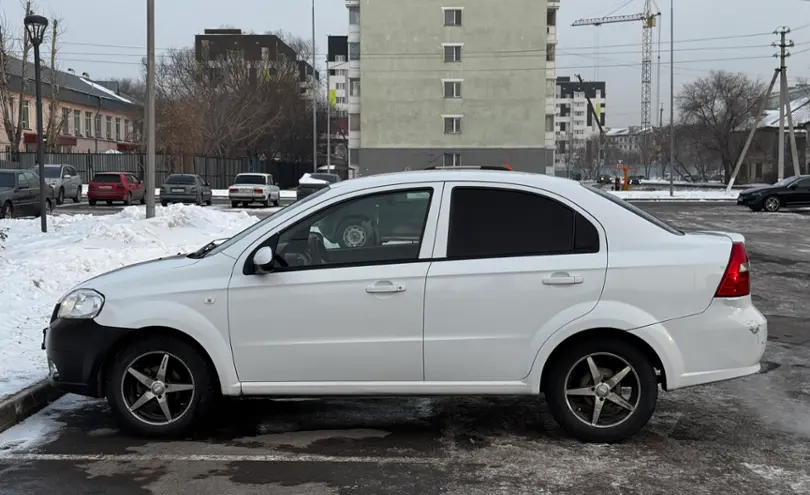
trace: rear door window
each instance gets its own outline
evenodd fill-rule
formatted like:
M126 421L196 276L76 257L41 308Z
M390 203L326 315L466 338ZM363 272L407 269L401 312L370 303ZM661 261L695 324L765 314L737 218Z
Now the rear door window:
M192 185L196 184L196 180L195 176L185 175L170 175L166 180L166 184L181 185Z

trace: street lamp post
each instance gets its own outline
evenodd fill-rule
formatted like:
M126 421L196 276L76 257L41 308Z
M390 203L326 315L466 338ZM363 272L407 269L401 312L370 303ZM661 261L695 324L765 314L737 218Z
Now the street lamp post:
M47 233L47 211L46 190L44 166L43 117L42 103L40 46L43 40L48 21L44 16L30 14L25 16L24 23L28 37L34 49L35 75L36 114L37 126L37 157L39 177L41 231Z
M318 140L317 129L317 101L315 77L316 65L316 17L315 0L312 0L311 5L312 12L311 16L312 26L312 66L311 87L313 130L313 172L317 173L318 169L317 158L317 152L318 148L317 144Z
M674 111L675 97L674 93L675 89L674 84L674 0L670 0L670 61L670 123L670 170L669 193L670 197L674 197L674 180L675 140Z

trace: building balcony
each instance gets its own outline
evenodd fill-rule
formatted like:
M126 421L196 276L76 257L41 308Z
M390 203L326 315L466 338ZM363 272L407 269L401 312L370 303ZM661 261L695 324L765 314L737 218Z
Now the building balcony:
M361 106L360 102L361 100L359 96L348 96L348 109L349 113L356 114L361 112Z
M360 36L361 38L360 32L359 25L358 25L356 30L352 31L348 31L347 36L347 42L360 42Z
M349 38L356 37L359 39L360 31L360 25L358 24L349 24L347 33Z
M347 63L346 67L348 71L348 78L360 78L360 72L361 62L358 60L354 60Z
M545 146L548 148L555 148L556 142L555 132L553 131L546 131L545 134Z
M547 7L551 9L559 9L560 7L560 0L547 0ZM350 1L351 0L347 0L347 7ZM359 0L358 2L355 2L355 4L359 4Z
M552 74L556 73L556 61L548 61L547 59L546 66L547 70L547 74Z
M547 38L546 40L548 44L556 44L557 42L557 27L555 26L547 26Z
M548 115L555 115L556 111L556 103L554 98L552 97L547 96L545 102L545 114Z
M360 149L360 143L361 131L349 130L349 138L348 149Z
M345 3L345 4L347 8L352 7L359 7L360 5L360 0L346 0ZM558 8L559 6L559 0L558 3Z

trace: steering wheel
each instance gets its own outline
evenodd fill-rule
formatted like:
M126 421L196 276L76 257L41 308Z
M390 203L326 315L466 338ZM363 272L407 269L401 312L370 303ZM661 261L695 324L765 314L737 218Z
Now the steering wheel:
M326 264L326 251L322 233L312 232L309 234L308 241L309 252L311 259L311 265L320 264Z

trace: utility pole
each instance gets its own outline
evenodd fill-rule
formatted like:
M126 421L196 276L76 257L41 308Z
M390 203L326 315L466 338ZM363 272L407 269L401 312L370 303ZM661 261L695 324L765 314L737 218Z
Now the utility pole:
M789 95L786 60L791 54L786 49L794 47L794 41L786 39L786 35L792 30L786 26L782 26L773 32L781 37L777 46L780 48L779 58L780 62L779 70L780 74L780 112L779 135L778 166L778 178L781 180L784 176L785 120L786 109L787 111L788 126L791 143L792 163L793 163L794 175L800 175L798 155L795 136L795 130L793 125L792 110L790 106Z
M327 172L332 173L331 164L332 151L331 144L331 108L332 104L331 99L331 70L329 66L329 59L327 55L326 68L326 78L327 100L327 124L326 122L327 130Z
M315 79L316 57L316 17L315 0L312 0L312 56L312 68L311 85L313 132L313 172L317 173L318 169L317 160L317 154L318 148L317 144L318 140L317 125L317 99Z
M146 84L147 88L146 103L146 134L147 148L145 168L146 210L146 218L151 218L155 216L155 151L156 145L155 124L155 0L147 0L147 76Z
M674 0L670 0L670 89L670 168L670 176L669 193L670 197L674 197L674 177L675 173L674 169L675 153L675 136L674 113L675 96L674 93Z

